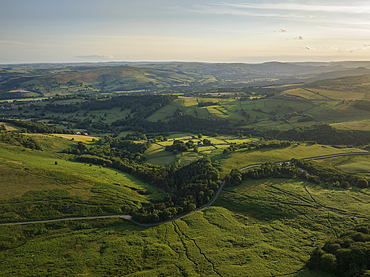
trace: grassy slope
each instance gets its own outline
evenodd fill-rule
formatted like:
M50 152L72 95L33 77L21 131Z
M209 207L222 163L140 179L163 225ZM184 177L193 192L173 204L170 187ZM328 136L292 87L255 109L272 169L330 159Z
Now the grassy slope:
M296 277L329 276L322 273L309 271L303 268L312 250L329 238L361 221L353 217L339 215L322 208L318 208L304 189L302 180L246 180L242 185L225 189L213 207L180 220L154 227L138 227L129 222L120 220L112 220L106 228L91 227L90 224L98 224L99 220L86 222L60 223L56 229L47 224L41 224L34 227L31 239L26 239L21 236L29 236L30 226L0 227L0 237L4 239L13 233L18 234L19 241L26 240L12 249L0 252L0 271L7 276L13 276L33 273L40 277L58 273L62 276L72 275L107 276L158 276L162 275L167 276L272 276L285 274ZM368 190L345 191L340 189L323 189L318 186L308 185L308 189L317 202L325 206L335 205L332 199L347 199L340 208L350 212L363 213L369 208L363 205L370 200Z
M151 186L138 180L131 176L122 172L108 168L102 168L96 165L91 166L81 163L72 162L67 160L65 155L57 152L72 144L71 141L61 138L57 138L42 136L33 136L38 139L45 150L43 151L31 150L0 143L0 172L2 180L0 184L0 197L3 201L1 205L9 205L14 207L9 210L14 212L1 213L2 221L25 220L17 211L17 207L12 204L6 204L5 200L15 201L17 198L21 201L35 201L41 197L40 193L45 195L50 203L54 202L52 194L59 193L65 194L69 201L80 200L86 205L92 205L92 203L101 203L98 205L111 205L116 201L119 205L123 205L134 208L141 207L142 203L147 203L152 199L161 199L164 195L159 193ZM152 194L144 196L137 192L141 190L146 190L151 192ZM36 219L41 219L43 215L38 215ZM68 214L58 216L67 216Z

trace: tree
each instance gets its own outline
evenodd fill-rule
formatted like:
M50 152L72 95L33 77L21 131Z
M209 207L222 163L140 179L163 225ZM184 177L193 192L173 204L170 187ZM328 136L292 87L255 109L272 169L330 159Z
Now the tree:
M202 134L200 132L198 135L199 140L201 137L202 139Z
M368 181L365 179L359 179L357 182L357 186L361 188L367 188L368 186Z
M230 173L229 180L229 186L237 186L241 184L242 182L242 174L240 170L238 169L232 169Z
M193 147L195 153L198 153L199 152L199 148L196 146Z
M326 272L327 272L331 273L335 271L337 264L337 260L335 255L328 253L324 254L323 254L320 259L320 269Z
M208 139L204 139L203 141L203 145L211 145L212 144L210 140Z
M58 165L58 163L59 162L55 161L55 165Z

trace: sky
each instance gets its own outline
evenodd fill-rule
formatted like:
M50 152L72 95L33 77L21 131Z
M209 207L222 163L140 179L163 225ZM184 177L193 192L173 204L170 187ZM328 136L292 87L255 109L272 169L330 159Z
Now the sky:
M370 60L370 5L368 1L360 0L347 1L339 0L312 1L308 0L282 1L270 0L254 1L222 0L189 0L183 1L173 0L28 0L0 0L0 63L45 63L125 61L172 61L195 62L233 62L252 63L274 61L288 62L319 61Z

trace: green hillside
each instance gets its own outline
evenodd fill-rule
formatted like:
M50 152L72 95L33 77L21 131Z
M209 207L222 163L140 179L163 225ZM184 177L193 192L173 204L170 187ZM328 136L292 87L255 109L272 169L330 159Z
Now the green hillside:
M0 170L2 178L0 189L1 222L6 222L44 219L66 217L76 215L106 214L119 213L128 213L133 209L140 208L143 203L148 203L154 199L160 199L165 196L149 185L140 181L129 175L112 169L99 166L69 161L67 156L59 152L72 144L70 140L46 136L33 136L42 146L43 150L32 150L18 146L0 143Z

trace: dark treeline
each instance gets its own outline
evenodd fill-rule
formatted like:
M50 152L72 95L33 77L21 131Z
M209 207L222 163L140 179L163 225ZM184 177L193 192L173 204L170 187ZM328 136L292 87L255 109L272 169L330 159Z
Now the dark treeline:
M276 178L296 178L298 177L306 180L308 176L307 171L301 169L292 163L279 163L281 164L273 163L266 163L260 166L251 168L244 172L240 174L240 182L249 178L253 179ZM236 173L234 169L234 174L231 174L231 180L235 183L235 179ZM312 177L314 176L309 176Z
M42 148L39 143L38 141L31 137L26 135L22 135L21 133L12 131L6 131L5 126L1 124L0 129L0 141L8 144L20 146L31 149L42 150Z
M313 121L314 119L314 117L310 115L306 114L303 114L301 118L296 121L299 122L306 122Z
M327 241L323 247L314 250L307 264L308 268L312 270L321 270L325 272L331 273L341 277L361 277L370 276L370 223L360 225L342 234L338 238Z
M7 119L1 119L1 121L10 123L16 126L24 128L30 133L45 133L66 134L74 134L74 131L72 130L58 128L42 123L30 121L15 120Z
M172 101L177 98L177 96L167 95L149 95L145 96L120 96L114 97L110 99L101 101L102 100L96 100L88 101L83 103L81 108L85 110L94 110L111 109L115 107L119 107L123 110L126 109L130 109L131 113L135 113L135 117L140 117L145 118L149 116L162 107L168 104Z

